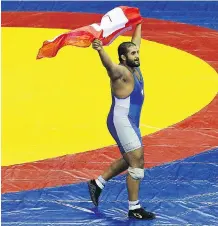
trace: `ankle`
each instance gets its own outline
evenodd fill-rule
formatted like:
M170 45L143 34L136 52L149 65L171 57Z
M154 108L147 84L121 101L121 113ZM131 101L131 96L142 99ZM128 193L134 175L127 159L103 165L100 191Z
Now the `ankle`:
M128 201L129 205L129 210L133 210L141 208L141 206L139 200L135 200L137 201Z
M107 182L107 180L106 182L102 176L99 176L95 181L98 186L102 189L103 189Z

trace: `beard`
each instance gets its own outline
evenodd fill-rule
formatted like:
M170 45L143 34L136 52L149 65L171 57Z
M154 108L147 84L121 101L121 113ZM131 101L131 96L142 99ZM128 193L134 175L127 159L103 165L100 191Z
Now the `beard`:
M126 62L127 66L132 67L139 67L140 65L140 60L139 59L137 60L131 60L127 59Z

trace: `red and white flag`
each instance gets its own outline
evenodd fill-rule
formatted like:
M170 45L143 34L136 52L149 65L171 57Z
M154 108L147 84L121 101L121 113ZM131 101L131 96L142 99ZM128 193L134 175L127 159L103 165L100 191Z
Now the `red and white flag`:
M37 57L39 59L46 57L50 58L55 56L61 48L67 45L71 45L79 47L89 47L94 39L98 39L102 41L103 45L108 45L114 41L119 35L123 34L126 30L131 30L134 25L141 23L142 19L138 8L128 7L124 6L120 6L113 9L105 14L102 18L100 23L96 23L76 29L66 33L60 35L56 37L52 40L45 41L42 46L39 50Z

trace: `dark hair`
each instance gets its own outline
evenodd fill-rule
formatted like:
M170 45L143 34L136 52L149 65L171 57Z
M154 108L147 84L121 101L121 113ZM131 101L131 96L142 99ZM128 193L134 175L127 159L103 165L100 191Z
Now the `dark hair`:
M128 48L132 46L137 46L132 42L124 42L120 44L118 48L118 52L119 60L121 63L123 61L121 57L121 55L126 55L128 51Z

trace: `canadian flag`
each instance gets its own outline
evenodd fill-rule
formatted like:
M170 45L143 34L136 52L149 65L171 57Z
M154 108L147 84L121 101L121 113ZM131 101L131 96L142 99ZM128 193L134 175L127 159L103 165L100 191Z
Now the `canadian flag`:
M124 6L120 6L113 9L105 14L102 18L100 23L96 23L76 29L66 33L60 35L56 37L52 40L48 40L44 42L42 46L39 50L37 57L37 59L45 58L46 57L50 58L56 56L59 50L63 47L67 45L71 45L79 47L89 47L94 39L98 39L102 41L103 45L108 45L114 41L119 35L123 34L126 30L131 30L134 25L141 23L142 19L138 8Z

